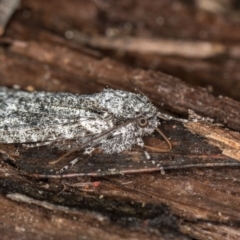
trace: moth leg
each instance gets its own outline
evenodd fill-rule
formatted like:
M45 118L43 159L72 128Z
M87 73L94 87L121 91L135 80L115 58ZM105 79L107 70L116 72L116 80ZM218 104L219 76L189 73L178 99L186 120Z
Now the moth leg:
M137 140L136 144L142 148L144 147L144 143L142 138L138 137Z
M144 148L144 143L142 138L138 137L137 139L137 143L136 144L142 148ZM144 149L144 153L147 159L149 160L151 158L149 153L145 150Z
M49 164L55 164L59 162L65 158L66 157L72 154L73 152L81 150L82 148L79 142L66 144L65 141L58 141L60 142L56 142L55 146L62 150L71 150L69 151L57 159L53 161L49 162Z
M57 172L59 174L63 173L64 172L75 165L79 160L79 156L78 158L73 159L75 160L70 161L70 163L66 165ZM95 149L96 148L91 147L87 147L89 148L86 148L83 154L86 155L91 155L92 153Z
M70 163L66 165L57 172L57 174L61 174L67 170L72 167L79 161L79 157L77 158L76 158L71 161L70 162ZM87 147L89 148L86 148L83 154L87 155L91 155L92 153L95 149L96 148L91 147ZM51 162L51 164L55 163L59 161L59 158L57 161Z
M89 148L86 148L83 154L86 155L90 155L91 156L93 151L96 149L92 147L87 147Z
M75 165L79 160L79 157L76 158L71 161L70 162L70 163L66 165L57 172L57 174L60 174L64 172Z
M151 159L150 154L145 150L144 149L144 153L147 159L147 160Z

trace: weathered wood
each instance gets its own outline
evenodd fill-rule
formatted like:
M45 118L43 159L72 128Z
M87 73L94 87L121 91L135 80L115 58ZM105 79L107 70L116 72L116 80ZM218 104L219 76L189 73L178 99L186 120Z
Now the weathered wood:
M2 164L0 171L0 189L1 197L0 218L1 238L6 239L17 239L21 233L22 239L66 239L86 238L95 239L188 239L189 237L199 239L219 239L224 238L239 239L240 199L239 179L240 153L240 102L226 97L216 97L197 85L211 85L215 93L224 93L239 99L239 43L240 30L239 23L228 15L213 14L202 10L191 4L185 4L181 1L118 1L70 1L45 0L37 1L23 0L19 10L14 16L0 41L0 84L11 87L17 85L26 90L64 91L85 94L101 91L106 86L134 91L130 81L143 92L162 110L187 117L189 108L201 116L213 118L215 122L194 121L183 124L175 121L162 121L161 128L173 144L173 151L164 154L150 153L151 159L147 161L141 149L136 148L118 155L111 156L96 152L90 157L83 156L80 150L54 166L48 163L65 153L50 146L28 149L20 145L0 145ZM123 41L129 36L136 41L145 39L147 43L169 41L175 50L180 40L185 46L176 53L165 54L160 50L156 53L135 48L133 52ZM53 174L74 157L80 157L81 161L65 174L96 175L91 176L57 179L35 179L31 174ZM202 58L198 52L195 44L202 41L213 46L221 46L222 52L210 51L210 58ZM120 48L116 49L112 46L96 44L99 37L110 44L109 39L121 40ZM144 141L165 147L165 143L157 134ZM95 45L89 40L80 46L79 32L95 41ZM182 79L156 71L162 69ZM189 54L185 55L189 42L193 48ZM196 85L191 86L182 81L189 80ZM115 175L119 173L133 173L142 172L135 174Z
M64 239L67 237L70 239L76 239L84 237L92 239L127 239L144 239L148 238L153 239L187 239L178 229L176 219L170 215L167 206L162 204L152 204L132 203L128 200L110 198L97 194L88 193L88 189L83 188L82 190L75 187L68 187L63 191L61 191L65 183L53 182L49 183L45 182L37 181L18 175L17 171L9 166L4 164L0 169L0 176L1 194L6 196L1 196L0 218L2 239L19 239L19 235L24 239L29 239L33 238L40 239Z

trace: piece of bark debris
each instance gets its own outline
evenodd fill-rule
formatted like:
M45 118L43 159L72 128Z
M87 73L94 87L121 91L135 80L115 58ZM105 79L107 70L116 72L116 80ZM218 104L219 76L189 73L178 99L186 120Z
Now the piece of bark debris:
M222 154L223 154L236 160L240 161L240 136L239 132L231 131L216 124L213 124L205 122L189 122L184 124L184 126L188 128L192 133L198 134L206 138L209 143L213 145L218 147L221 151L222 149Z

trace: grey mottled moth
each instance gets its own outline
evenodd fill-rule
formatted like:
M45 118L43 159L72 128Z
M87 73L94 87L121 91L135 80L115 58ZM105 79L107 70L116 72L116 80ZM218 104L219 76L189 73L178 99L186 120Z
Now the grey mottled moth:
M129 150L135 145L160 152L165 152L170 151L172 147L170 142L158 127L160 124L158 117L168 120L175 119L168 115L158 112L146 96L142 94L110 89L106 89L99 93L91 95L80 95L68 93L32 92L28 92L11 89L4 87L0 87L0 143L8 144L17 143L37 146L52 143L59 144L65 140L74 140L74 144L66 147L72 149L60 159L65 157L78 149L84 150L84 154L91 154L94 149L98 148L107 154L120 153L125 150ZM158 131L168 144L168 149L160 149L144 145L143 137L152 134L154 130ZM60 173L67 169L69 165L59 171ZM74 159L70 165L73 165L78 160Z

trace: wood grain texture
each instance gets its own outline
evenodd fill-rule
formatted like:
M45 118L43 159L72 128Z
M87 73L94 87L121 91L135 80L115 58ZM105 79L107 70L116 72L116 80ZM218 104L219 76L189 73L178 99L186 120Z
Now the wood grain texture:
M239 49L238 45L240 28L237 18L227 14L206 12L191 1L145 1L135 0L118 2L114 1L75 1L35 1L23 0L20 8L13 17L0 41L0 84L10 87L16 85L26 90L64 91L83 94L98 92L107 86L114 88L134 91L132 83L149 97L158 108L174 115L187 118L189 109L201 116L212 118L214 122L197 121L184 124L173 121L161 121L161 128L173 144L173 151L164 154L150 153L151 159L147 161L141 149L135 148L120 155L105 155L100 152L95 152L92 157L83 156L80 151L54 166L48 163L66 152L47 146L29 149L20 145L0 145L1 160L0 177L1 206L0 211L0 226L3 239L52 239L76 239L84 237L91 239L190 239L239 239L240 197L239 176L239 147L240 115L239 90ZM119 49L93 45L89 41L81 45L77 34L83 33L96 39L100 36L105 41L113 38L123 40L130 36L134 40L162 41L171 38L175 48L179 41L186 43L204 41L213 46L222 46L225 51L206 58L192 55L171 54L137 51L129 51L127 47ZM65 174L81 174L87 176L58 179L39 179L31 176L36 173L52 174L77 155L82 160ZM143 141L164 147L165 143L157 134ZM207 90L198 86L209 86ZM195 47L190 54L198 51Z

